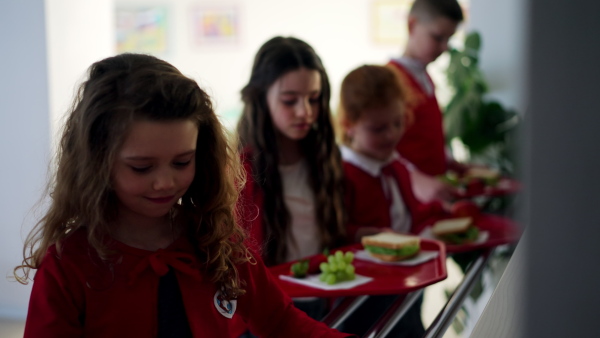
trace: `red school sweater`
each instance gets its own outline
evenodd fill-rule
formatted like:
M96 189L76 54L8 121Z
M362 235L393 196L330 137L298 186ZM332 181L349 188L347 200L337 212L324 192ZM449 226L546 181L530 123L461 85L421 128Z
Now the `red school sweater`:
M252 155L252 151L247 148L241 152L241 159L245 172L246 178L246 182L238 200L238 213L240 218L239 222L246 231L248 235L246 243L250 250L264 258L264 253L265 233L263 225L263 213L264 195L262 191L255 182L253 174L253 167L250 159Z
M380 176L375 177L351 163L343 161L346 182L345 201L348 218L347 225L349 240L356 241L355 235L358 229L363 226L386 228L391 228L389 203L382 186ZM394 161L390 164L402 198L412 218L411 232L415 234L420 233L430 220L444 213L441 203L437 201L422 204L414 195L411 185L409 173L405 165L398 161Z
M348 336L311 319L293 306L291 299L283 293L260 259L255 264L245 263L237 266L240 277L245 283L246 293L230 303L222 299L215 285L202 274L202 267L197 263L192 244L183 236L167 248L153 252L134 248L114 241L110 248L117 251L120 258L117 263L110 265L100 260L87 241L87 230L82 228L76 231L63 242L62 253L58 253L55 246L50 247L35 276L25 330L24 337L156 337L158 289L160 274L171 265L176 273L190 327L194 337L233 337L238 333L232 323L236 318L247 323L252 332L261 337L344 337Z
M406 159L424 173L432 176L441 175L447 171L447 160L445 152L445 139L443 127L443 117L434 92L431 96L427 94L408 70L392 59L386 66L394 72L404 93L407 104L406 126L405 131L396 149ZM433 82L428 78L433 87Z

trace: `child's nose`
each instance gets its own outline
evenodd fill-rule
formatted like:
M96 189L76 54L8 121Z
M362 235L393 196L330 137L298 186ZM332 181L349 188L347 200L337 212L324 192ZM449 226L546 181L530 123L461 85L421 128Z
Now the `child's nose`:
M385 134L387 141L392 141L399 137L400 132L400 128L398 128L391 126L393 127L388 128L387 132Z
M313 113L313 109L312 109L310 101L308 99L306 100L302 100L296 112L299 117L312 117Z
M174 187L175 183L174 175L172 174L170 170L160 170L155 177L153 184L153 189L158 191L171 189Z

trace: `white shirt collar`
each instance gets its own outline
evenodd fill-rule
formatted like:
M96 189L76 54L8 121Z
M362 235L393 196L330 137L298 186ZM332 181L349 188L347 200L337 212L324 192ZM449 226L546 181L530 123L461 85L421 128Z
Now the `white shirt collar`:
M425 72L426 70L426 66L421 62L415 59L409 57L403 56L398 58L394 58L394 61L412 70L420 72Z
M399 154L395 151L391 154L389 158L384 161L376 160L359 153L348 147L344 145L340 145L340 149L343 160L352 164L363 170L371 175L371 176L376 177L380 176L381 169L393 161L400 160Z
M433 85L426 71L426 66L421 61L404 56L403 57L392 59L397 63L405 67L413 76L419 84L423 89L427 95L432 95L434 90Z

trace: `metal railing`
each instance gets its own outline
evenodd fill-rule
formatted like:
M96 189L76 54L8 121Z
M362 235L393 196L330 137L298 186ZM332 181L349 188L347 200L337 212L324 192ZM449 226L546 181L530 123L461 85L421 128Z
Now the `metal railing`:
M342 323L357 309L370 297L366 295L362 295L364 296L348 297L344 298L341 303L322 319L322 322L332 328L339 328L340 324Z
M444 307L426 331L423 337L426 338L441 337L446 331L452 322L465 299L469 294L475 283L485 267L491 255L491 249L490 249L483 252L468 268L462 281L453 293Z
M471 291L488 262L492 254L493 249L489 249L482 252L469 266L461 282L454 291L445 305L427 329L423 338L441 337L446 331L451 324L464 301ZM396 300L367 332L363 337L374 338L386 337L414 303L421 295L422 295L423 289L401 296ZM334 328L339 328L343 322L355 312L370 296L367 295L352 297L345 297L340 304L327 314L322 320L328 326Z
M401 297L393 303L383 315L371 328L363 337L373 338L386 337L408 310L421 295L424 290L418 290Z

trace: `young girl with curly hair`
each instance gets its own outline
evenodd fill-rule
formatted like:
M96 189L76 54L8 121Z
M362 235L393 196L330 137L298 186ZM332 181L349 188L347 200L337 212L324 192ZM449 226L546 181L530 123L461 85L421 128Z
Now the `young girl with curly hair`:
M210 98L192 79L186 77L170 64L151 56L134 54L123 54L96 62L89 68L89 77L81 86L65 126L56 160L56 171L48 187L50 207L26 240L24 262L14 270L21 282L27 282L31 270L36 270L25 330L25 337L217 337L233 336L232 319L239 318L246 322L257 335L274 336L342 335L294 308L290 299L281 291L260 260L255 260L244 245L245 236L234 212L240 189L244 181L237 151L228 145L226 135L213 110Z

